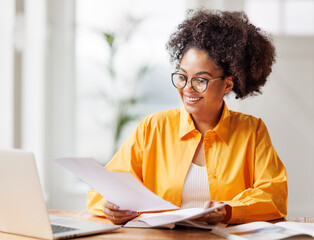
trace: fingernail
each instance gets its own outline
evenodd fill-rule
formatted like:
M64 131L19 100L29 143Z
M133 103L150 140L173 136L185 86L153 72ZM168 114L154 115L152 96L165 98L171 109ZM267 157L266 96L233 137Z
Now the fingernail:
M134 212L133 210L132 215L137 215L139 213L135 211Z
M119 206L115 205L112 207L115 209L119 209Z

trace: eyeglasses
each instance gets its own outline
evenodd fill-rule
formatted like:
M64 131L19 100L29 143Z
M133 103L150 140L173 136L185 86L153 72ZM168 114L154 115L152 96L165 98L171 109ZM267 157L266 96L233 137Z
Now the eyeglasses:
M209 82L220 79L224 79L224 76L220 76L220 77L213 79L207 79L200 77L195 77L191 78L191 86L195 92L202 93L207 89L208 83ZM182 89L187 85L188 79L189 78L184 75L179 73L172 73L171 76L172 82L174 86L178 89Z

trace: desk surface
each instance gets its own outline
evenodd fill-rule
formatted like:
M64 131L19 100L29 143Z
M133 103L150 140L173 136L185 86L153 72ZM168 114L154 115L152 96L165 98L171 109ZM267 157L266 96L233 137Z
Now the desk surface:
M207 230L189 229L177 229L173 230L167 229L151 229L129 228L120 228L120 229L111 233L104 233L106 234L84 237L79 239L95 239L99 240L104 239L136 239L179 239L190 239L188 240L197 239L225 239L211 233L211 232ZM94 216L84 211L59 210L58 210L50 210L48 214L53 215L66 217L70 217L75 219L92 221L110 223L110 221L106 219L99 217Z
M95 235L86 237L81 237L77 239L83 240L88 239L98 240L105 239L181 239L190 239L188 240L197 239L214 239L219 240L224 238L217 236L206 230L188 229L177 229L173 230L165 229L149 229L127 228L122 228L118 230L110 233L108 233ZM92 221L105 223L109 223L109 220L91 215L84 211L64 210L49 210L49 214L57 216L68 217L75 219ZM0 240L4 239L7 240L30 240L36 238L31 238L14 235L10 234L0 233ZM288 221L305 222L310 222L314 223L314 218L302 217L287 217L286 220Z

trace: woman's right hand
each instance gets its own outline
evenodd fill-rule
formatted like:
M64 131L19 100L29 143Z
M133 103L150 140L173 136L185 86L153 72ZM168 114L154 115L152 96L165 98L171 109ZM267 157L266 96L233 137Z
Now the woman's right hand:
M119 210L119 206L116 205L110 202L106 201L104 204L103 212L104 212L107 218L108 219L114 224L122 224L137 216L138 214L138 213L133 211L127 210Z

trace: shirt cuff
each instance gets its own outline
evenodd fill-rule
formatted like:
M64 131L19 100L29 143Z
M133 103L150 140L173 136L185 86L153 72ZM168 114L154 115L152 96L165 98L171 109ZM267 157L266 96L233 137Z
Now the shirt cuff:
M246 206L242 205L243 206L238 206L240 205L235 202L237 201L228 201L226 202L230 207L231 205L231 217L227 222L228 224L239 223L243 223L245 219L246 213Z
M105 200L101 195L94 190L92 190L88 192L87 197L87 211L92 214L99 216L104 216L105 218L105 213L104 215L103 210Z

